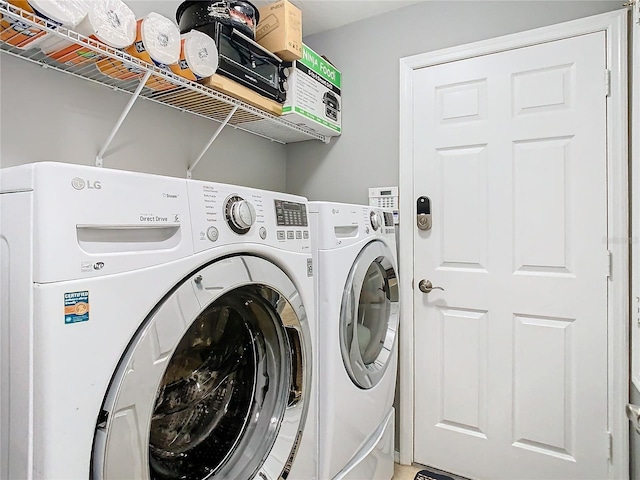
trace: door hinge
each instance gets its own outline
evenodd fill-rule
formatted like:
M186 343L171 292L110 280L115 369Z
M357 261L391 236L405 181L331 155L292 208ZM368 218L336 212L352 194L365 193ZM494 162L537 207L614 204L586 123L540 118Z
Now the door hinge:
M607 250L606 255L606 275L609 279L612 275L612 252Z
M610 97L611 95L611 70L607 69L606 71L605 69L605 93L606 97Z
M607 431L607 450L608 458L610 461L613 457L613 438L611 433Z

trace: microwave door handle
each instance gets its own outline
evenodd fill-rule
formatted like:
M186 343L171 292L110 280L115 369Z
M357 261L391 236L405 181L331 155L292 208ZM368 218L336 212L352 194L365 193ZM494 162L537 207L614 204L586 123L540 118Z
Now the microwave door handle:
M259 49L263 52L268 56L274 59L279 63L283 63L281 59L271 52L267 50L259 44L242 33L235 29L232 29L232 35L235 35L246 41Z
M254 53L252 53L252 55L253 59L259 61L261 65L263 65L270 64L269 60L266 56L258 55Z
M240 48L240 44L236 45L236 42L228 42L237 53L243 65L251 65L255 69L255 57L254 53L250 50L245 48ZM248 51L249 55L244 52ZM237 31L233 30L234 34ZM245 37L242 35L243 39Z

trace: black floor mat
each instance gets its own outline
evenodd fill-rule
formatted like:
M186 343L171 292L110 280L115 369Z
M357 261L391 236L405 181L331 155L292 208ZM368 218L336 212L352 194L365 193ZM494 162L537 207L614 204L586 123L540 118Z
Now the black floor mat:
M426 469L424 469L416 473L415 480L454 480L452 477Z

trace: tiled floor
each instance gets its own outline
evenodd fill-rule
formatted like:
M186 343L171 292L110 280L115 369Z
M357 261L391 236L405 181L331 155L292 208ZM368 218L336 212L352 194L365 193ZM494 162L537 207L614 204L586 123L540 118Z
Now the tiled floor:
M392 480L414 480L416 473L422 469L420 467L412 466L407 466L396 464L395 463L394 476Z

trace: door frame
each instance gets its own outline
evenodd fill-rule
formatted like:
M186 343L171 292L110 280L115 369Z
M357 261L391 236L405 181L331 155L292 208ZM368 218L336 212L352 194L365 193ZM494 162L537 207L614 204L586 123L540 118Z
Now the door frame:
M418 69L597 32L606 32L606 61L610 74L610 93L607 98L608 249L611 253L611 274L608 280L608 418L610 437L610 451L609 478L629 478L629 432L625 409L629 396L629 213L627 42L627 10L625 9L478 42L412 56L400 59L399 161L400 211L400 243L405 251L411 251L413 255L400 255L400 283L408 287L401 290L400 343L400 410L399 454L400 464L412 464L414 457L414 316L413 262L416 194L413 190L413 72Z
M640 307L640 300L634 300L640 298L640 270L638 260L640 252L640 222L635 218L640 210L640 194L631 198L632 204L631 208L634 219L631 224L632 234L632 260L634 264L631 269L632 274L631 297L634 303L631 321L636 327L640 321L640 312L635 309ZM632 49L630 53L631 63L637 70L640 65L640 3L636 3L632 5L631 28L629 34ZM631 134L631 191L640 191L640 134ZM640 127L640 74L633 75L634 70L630 69L632 83L631 102L631 124L632 130L637 132ZM637 328L632 328L631 340L632 363L631 368L631 380L637 390L640 391L640 334Z

